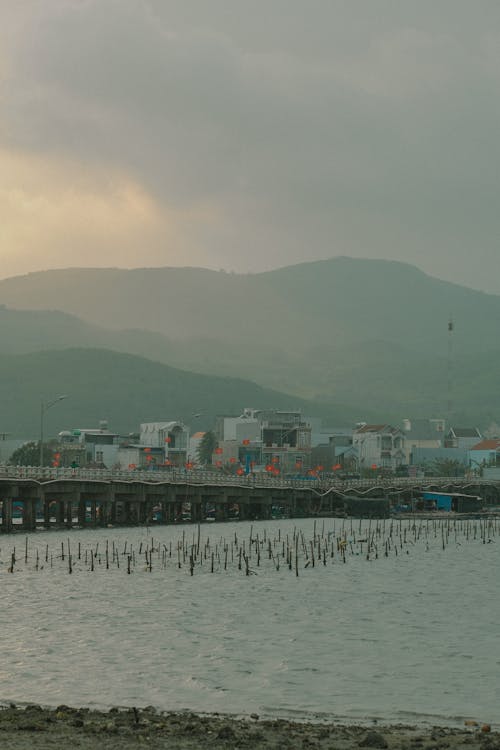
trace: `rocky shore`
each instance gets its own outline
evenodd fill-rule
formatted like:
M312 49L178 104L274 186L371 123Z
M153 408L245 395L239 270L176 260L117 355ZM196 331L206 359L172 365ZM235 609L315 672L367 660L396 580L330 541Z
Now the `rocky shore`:
M0 708L0 747L4 750L27 750L35 747L39 750L74 747L83 750L128 750L132 748L152 748L160 750L187 750L202 748L244 748L255 749L302 748L324 750L353 750L359 748L387 748L391 750L491 750L500 750L500 734L492 731L488 725L470 722L462 729L436 727L425 729L408 726L349 726L337 724L318 724L262 719L255 714L245 719L217 715L201 716L186 712L179 713L159 712L152 708L136 709L112 709L106 712L60 706L52 710L38 706L17 707L12 705Z

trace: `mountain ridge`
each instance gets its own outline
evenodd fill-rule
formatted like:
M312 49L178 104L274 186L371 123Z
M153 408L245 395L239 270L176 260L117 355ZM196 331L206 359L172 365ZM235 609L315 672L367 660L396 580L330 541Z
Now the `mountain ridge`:
M500 326L500 297L431 277L416 267L401 262L340 258L294 265L258 274L236 274L197 268L129 269L66 269L38 272L0 282L0 302L17 308L0 310L0 345L5 352L17 353L76 345L123 351L186 370L208 375L240 377L290 395L325 403L344 402L372 412L374 404L391 414L406 416L444 416L456 390L455 410L462 409L472 420L477 412L482 419L499 421L494 372L500 365L500 347L497 343ZM27 311L18 308L29 304L34 315L31 330ZM18 323L8 327L6 320L18 315ZM477 368L479 360L487 370L486 375ZM57 307L67 316L58 318Z
M438 341L430 329L439 317L444 326L451 314L460 319L464 333L463 345L470 349L475 347L475 325L467 322L477 318L476 307L485 311L481 316L486 335L493 335L500 320L500 296L488 294L429 276L415 267L395 261L375 261L341 257L328 260L294 265L258 274L232 274L208 269L167 267L134 269L65 269L37 272L0 281L0 301L17 309L56 309L73 314L95 324L115 329L141 328L165 334L177 339L217 334L217 338L233 340L245 325L255 337L265 330L290 344L315 332L324 337L332 334L342 340L360 339L359 331L364 325L374 337L382 330L387 340L401 340L406 331L419 346L436 349ZM402 313L409 307L422 318L420 327ZM286 327L287 320L295 333L293 337Z

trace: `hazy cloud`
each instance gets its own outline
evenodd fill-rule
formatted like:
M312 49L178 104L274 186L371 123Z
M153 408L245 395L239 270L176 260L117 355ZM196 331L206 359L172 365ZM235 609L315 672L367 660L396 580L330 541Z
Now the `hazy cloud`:
M500 227L497 201L500 159L496 145L500 116L500 7L497 2L381 0L210 0L30 0L0 9L0 135L4 158L21 159L31 177L24 185L14 168L0 193L0 207L6 226L0 246L2 260L20 253L26 261L19 269L57 265L108 265L195 264L239 270L255 270L338 254L402 259L445 278L500 293L496 244ZM28 211L25 198L48 172L57 172L38 193L37 211ZM15 260L3 265L3 274L15 272Z

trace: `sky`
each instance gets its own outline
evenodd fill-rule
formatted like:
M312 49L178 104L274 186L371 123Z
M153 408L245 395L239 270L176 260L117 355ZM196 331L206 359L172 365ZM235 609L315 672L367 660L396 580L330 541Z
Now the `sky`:
M500 2L494 0L176 0L0 0L0 277L69 266L113 267L196 266L239 272L257 272L306 261L341 256L400 260L417 266L431 275L500 295L500 209Z

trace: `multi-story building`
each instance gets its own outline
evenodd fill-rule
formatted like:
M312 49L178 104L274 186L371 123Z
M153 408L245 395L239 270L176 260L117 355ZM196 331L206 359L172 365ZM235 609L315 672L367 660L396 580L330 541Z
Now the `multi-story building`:
M240 416L236 417L221 416L217 417L215 431L219 442L220 460L225 461L235 459L248 470L250 466L271 466L282 474L310 467L311 445L311 427L302 417L300 411L261 410L246 408Z
M59 442L60 466L95 466L105 468L112 468L118 463L118 451L122 438L116 433L109 430L107 421L102 420L97 428L81 428L60 432L58 436Z
M124 469L155 469L161 467L183 467L187 461L189 446L189 430L183 423L175 421L164 422L150 422L141 424L139 433L133 440L123 441L120 447L118 456L120 467Z
M236 441L239 443L245 440L255 441L261 439L261 427L256 410L245 408L242 414L238 416L217 416L215 423L215 433L219 442Z
M311 426L303 419L300 411L283 411L267 410L256 412L261 425L262 449L262 455L263 461L266 465L275 464L283 473L311 468Z
M387 424L360 424L353 432L353 447L357 450L359 469L388 469L393 470L405 463L405 439L404 432L400 429Z
M161 449L163 454L163 462L168 465L181 466L186 463L189 449L189 430L182 422L176 421L169 421L167 422L155 422L141 423L140 428L139 445L143 447L154 449Z

